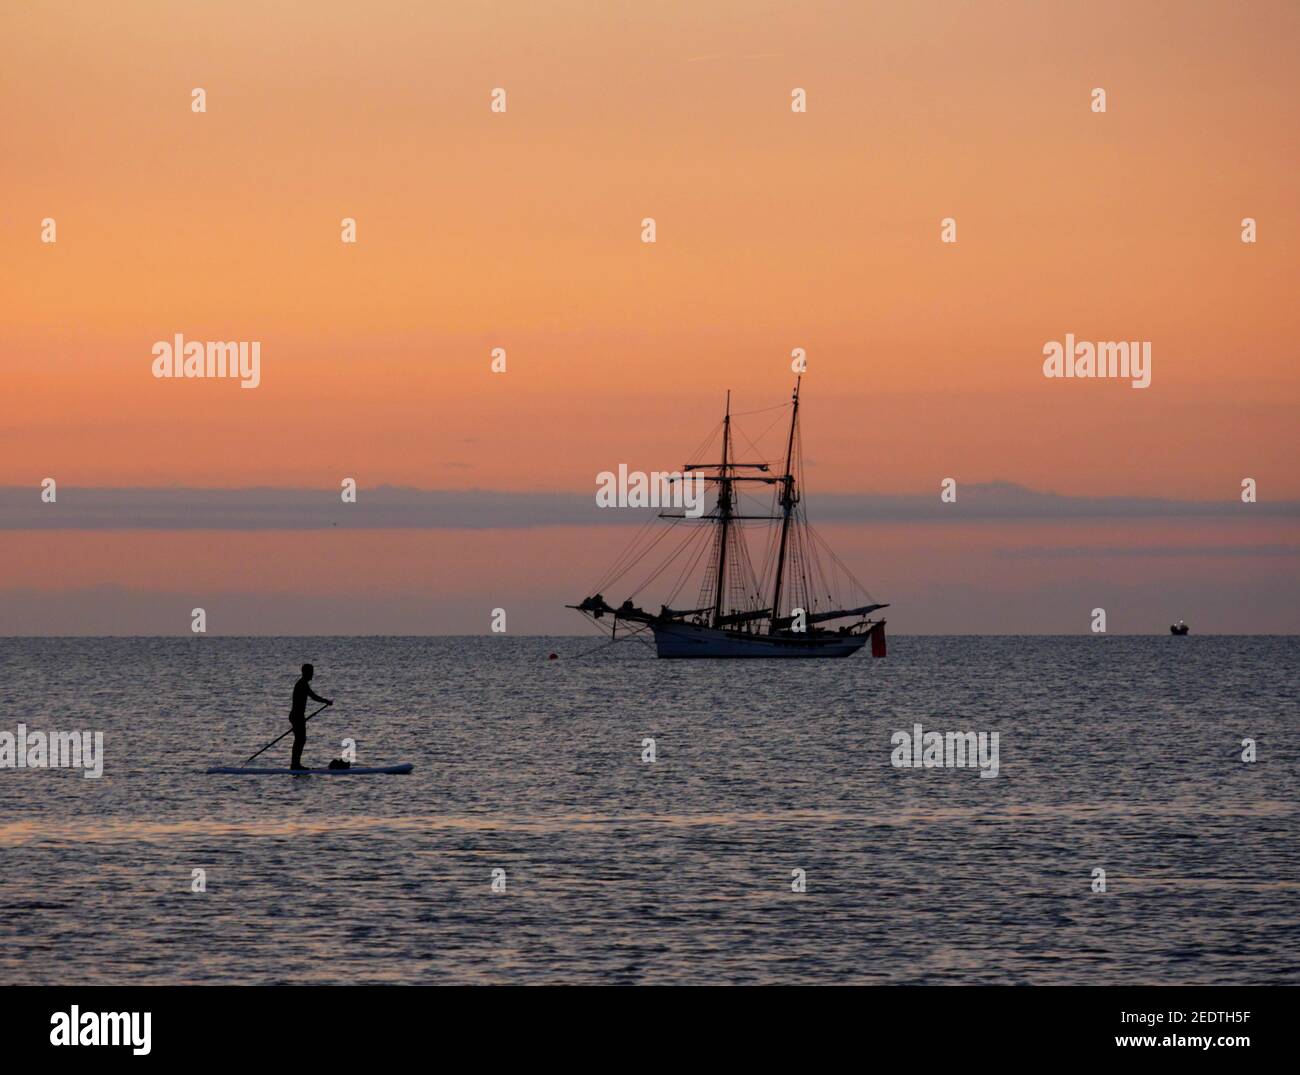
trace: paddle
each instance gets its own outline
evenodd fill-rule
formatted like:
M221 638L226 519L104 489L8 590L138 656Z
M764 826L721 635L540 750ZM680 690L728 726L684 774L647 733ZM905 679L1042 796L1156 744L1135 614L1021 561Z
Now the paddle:
M266 750L273 746L291 733L295 729L291 728L269 743L247 759L243 764L245 766ZM304 719L304 724L327 707L333 702L327 702L311 714Z

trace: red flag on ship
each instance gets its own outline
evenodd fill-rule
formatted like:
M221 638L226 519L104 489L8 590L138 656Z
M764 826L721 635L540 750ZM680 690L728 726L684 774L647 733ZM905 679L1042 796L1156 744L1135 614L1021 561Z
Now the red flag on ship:
M882 658L886 657L886 642L884 628L884 622L883 620L872 628L872 654L873 658Z

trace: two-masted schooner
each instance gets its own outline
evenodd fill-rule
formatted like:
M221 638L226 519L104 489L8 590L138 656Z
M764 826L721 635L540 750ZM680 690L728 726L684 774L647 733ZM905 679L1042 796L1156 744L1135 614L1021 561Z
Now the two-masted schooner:
M791 413L782 474L774 473L772 462L736 460L729 392L721 425L721 461L687 463L682 473L717 487L713 510L694 518L684 512L660 512L658 518L670 521L668 528L647 525L590 596L572 607L596 621L612 616L611 634L617 639L620 623L633 633L651 630L659 658L842 657L855 653L871 639L875 656L885 656L884 619L871 620L871 614L889 606L876 602L810 526L803 507L799 396L801 378L797 378L790 405ZM611 606L601 594L651 557L657 559L649 576L621 605ZM634 604L641 590L667 574L677 566L676 584L656 614ZM764 529L764 558L757 571L750 555L750 533ZM668 607L683 591L697 595L692 608L682 609ZM768 494L769 503L754 505L751 489ZM688 536L674 544L665 539L680 527Z

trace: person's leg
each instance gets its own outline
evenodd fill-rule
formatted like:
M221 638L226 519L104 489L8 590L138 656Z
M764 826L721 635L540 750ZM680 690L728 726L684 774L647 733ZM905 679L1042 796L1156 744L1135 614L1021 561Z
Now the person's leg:
M291 768L302 768L301 756L305 745L306 739L305 721L301 722L293 722L294 735L293 740Z

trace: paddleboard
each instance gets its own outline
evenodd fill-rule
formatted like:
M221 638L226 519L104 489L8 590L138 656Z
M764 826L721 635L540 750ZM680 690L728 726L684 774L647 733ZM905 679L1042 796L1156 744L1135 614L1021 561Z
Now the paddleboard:
M245 775L363 775L386 774L406 774L411 772L413 768L412 762L384 767L357 767L336 769L320 768L304 769L274 768L212 767L205 772L209 775L218 774Z

